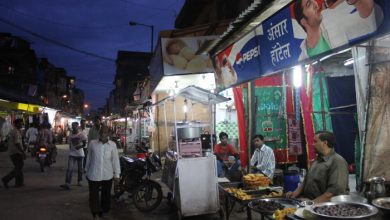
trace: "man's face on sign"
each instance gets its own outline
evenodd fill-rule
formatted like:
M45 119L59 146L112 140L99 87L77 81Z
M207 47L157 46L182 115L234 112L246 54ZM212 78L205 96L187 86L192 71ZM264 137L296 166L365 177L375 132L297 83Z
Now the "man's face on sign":
M320 26L322 19L322 17L320 9L316 0L302 0L301 4L304 18L301 19L301 23L304 27L305 25L306 30L309 28L315 28Z

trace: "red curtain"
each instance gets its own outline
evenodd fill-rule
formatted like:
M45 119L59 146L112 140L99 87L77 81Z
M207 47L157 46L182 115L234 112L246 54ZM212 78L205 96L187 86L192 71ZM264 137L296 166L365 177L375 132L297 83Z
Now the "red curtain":
M314 144L314 128L312 116L313 111L312 104L312 94L313 96L311 85L312 87L312 78L313 70L310 68L307 74L307 78L305 84L301 86L300 91L301 104L301 108L303 120L304 129L305 133L306 141L307 163L308 167L310 167L312 163L315 159L316 158L316 154L313 146Z
M241 166L244 167L247 165L247 149L248 149L247 145L246 134L245 119L245 115L242 90L240 87L234 87L233 90L234 97L234 101L237 112L238 128L239 132L239 136L240 150L239 155L240 153Z

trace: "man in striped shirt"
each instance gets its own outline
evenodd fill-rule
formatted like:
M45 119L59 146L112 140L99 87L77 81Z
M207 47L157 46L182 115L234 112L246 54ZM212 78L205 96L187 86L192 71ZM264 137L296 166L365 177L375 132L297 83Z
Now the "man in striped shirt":
M261 173L265 175L272 180L275 168L275 159L273 150L271 148L264 144L264 136L259 134L254 136L253 141L256 148L250 162L252 169L252 173Z

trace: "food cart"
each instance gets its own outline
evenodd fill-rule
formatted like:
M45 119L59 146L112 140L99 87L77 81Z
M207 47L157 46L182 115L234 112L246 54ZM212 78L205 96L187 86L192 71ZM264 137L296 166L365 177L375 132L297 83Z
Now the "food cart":
M189 86L179 91L176 95L167 97L166 99L160 101L157 105L164 104L164 109L166 134L168 138L168 133L166 115L166 102L173 102L173 111L174 117L172 137L173 147L172 151L168 151L163 172L162 180L171 189L172 200L178 208L178 216L180 220L183 217L207 214L216 213L220 210L219 201L218 183L216 159L215 155L203 155L200 139L200 134L201 128L210 127L211 135L213 132L213 125L214 119L213 110L216 103L224 102L230 100L220 95L211 93L208 91L195 86ZM190 122L186 121L179 123L176 117L176 104L175 99L178 95L209 107L209 123ZM215 144L211 142L211 147Z

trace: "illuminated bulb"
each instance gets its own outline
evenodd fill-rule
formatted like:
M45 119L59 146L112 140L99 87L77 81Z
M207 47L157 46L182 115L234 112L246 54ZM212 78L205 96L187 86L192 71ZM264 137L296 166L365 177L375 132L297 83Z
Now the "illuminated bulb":
M302 83L302 67L300 65L293 67L293 83L294 87L298 88L301 87Z

